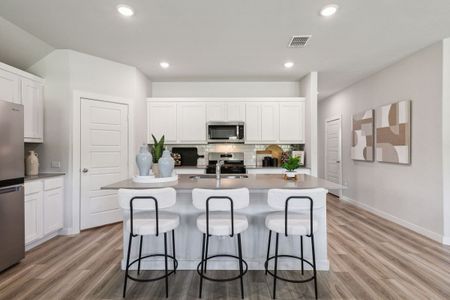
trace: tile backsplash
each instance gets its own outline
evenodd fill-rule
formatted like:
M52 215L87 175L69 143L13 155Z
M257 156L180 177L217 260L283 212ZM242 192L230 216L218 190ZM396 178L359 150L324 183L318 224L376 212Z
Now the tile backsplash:
M192 144L194 145L166 145L170 151L174 147L197 147L199 156L204 154L205 158L198 158L198 165L201 166L207 165L208 161L208 152L222 152L226 153L239 152L244 152L244 161L245 165L250 166L256 166L256 151L261 150L265 150L269 144L265 145L263 144L259 145L239 144L214 144L198 145ZM298 144L294 145L290 144L282 145L278 145L285 151L300 150L304 149L304 144Z

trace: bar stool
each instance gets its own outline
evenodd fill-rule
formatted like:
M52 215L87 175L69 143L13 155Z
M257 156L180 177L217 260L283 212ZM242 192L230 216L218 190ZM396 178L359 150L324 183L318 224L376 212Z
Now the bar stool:
M317 280L314 241L314 234L317 230L318 222L313 220L313 209L319 208L325 206L326 196L326 191L321 188L316 189L295 190L277 189L271 189L268 193L268 205L277 211L267 215L265 221L266 226L269 230L269 234L267 254L267 258L265 262L265 269L266 275L269 274L274 277L273 288L273 299L276 299L276 283L277 279L293 283L302 283L314 280L315 297L317 300ZM278 262L279 257L288 258L293 258L301 261L301 273L304 274L304 262L313 267L313 276L302 280L294 280L277 276ZM289 235L300 236L300 257L292 255L278 255L279 234L284 234L287 238ZM312 257L312 262L303 258L303 236L310 237L311 241ZM275 254L270 257L270 248L272 231L276 232L275 249ZM268 270L268 262L274 258L274 272Z
M135 190L120 189L118 193L120 207L124 210L130 212L130 218L126 223L126 230L130 232L124 281L123 296L125 299L127 284L127 278L139 282L150 282L165 279L165 285L166 299L168 296L168 277L176 272L178 265L175 253L175 233L174 229L178 227L180 220L179 216L173 213L160 211L160 209L168 208L174 206L176 202L176 191L172 188L163 188L159 189ZM132 277L129 273L129 268L138 262L137 270L137 274L140 275L141 260L151 257L164 257L165 265L165 271L164 275L154 278L142 278ZM160 232L164 234L164 254L153 254L142 256L142 252L143 236L148 235L160 236ZM140 237L139 252L139 257L130 263L130 257L133 237ZM172 231L172 255L167 255L167 232ZM173 269L169 273L168 266L168 259L173 259Z
M233 213L235 209L242 209L249 206L249 190L246 188L238 189L225 189L219 190L197 189L192 190L193 205L198 209L205 211L207 213L200 215L197 219L197 227L203 233L202 252L202 258L197 267L197 271L200 276L199 297L202 298L202 291L203 279L219 282L230 281L240 279L241 289L241 297L244 298L243 276L247 273L248 267L246 262L242 257L242 250L241 233L248 228L248 221L245 215ZM238 259L239 263L239 275L228 278L214 278L206 276L207 266L207 260L218 257L229 257ZM237 233L238 249L238 256L227 254L221 254L208 256L209 240L210 236L228 236L233 237Z

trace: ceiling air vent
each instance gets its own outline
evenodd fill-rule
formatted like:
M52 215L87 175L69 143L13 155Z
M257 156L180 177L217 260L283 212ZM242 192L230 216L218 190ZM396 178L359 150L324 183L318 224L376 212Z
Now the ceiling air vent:
M300 36L293 36L290 41L289 46L290 47L294 48L298 48L305 47L311 37L311 35L304 35Z

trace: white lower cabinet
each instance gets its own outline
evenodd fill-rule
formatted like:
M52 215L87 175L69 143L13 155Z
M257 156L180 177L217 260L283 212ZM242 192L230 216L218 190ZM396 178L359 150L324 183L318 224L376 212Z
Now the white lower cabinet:
M40 244L38 242L45 241L50 236L54 235L57 231L63 228L64 214L63 215L64 195L64 180L62 176L47 179L35 180L25 183L25 242L27 246ZM26 247L29 249L32 247Z
M25 184L25 243L28 244L39 239L43 237L43 187L41 181L26 182Z

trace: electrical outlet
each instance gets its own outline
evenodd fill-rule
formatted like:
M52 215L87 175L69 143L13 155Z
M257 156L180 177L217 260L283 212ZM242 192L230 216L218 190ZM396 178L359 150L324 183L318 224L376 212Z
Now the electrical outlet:
M61 162L59 161L51 161L51 168L60 168L61 166Z

